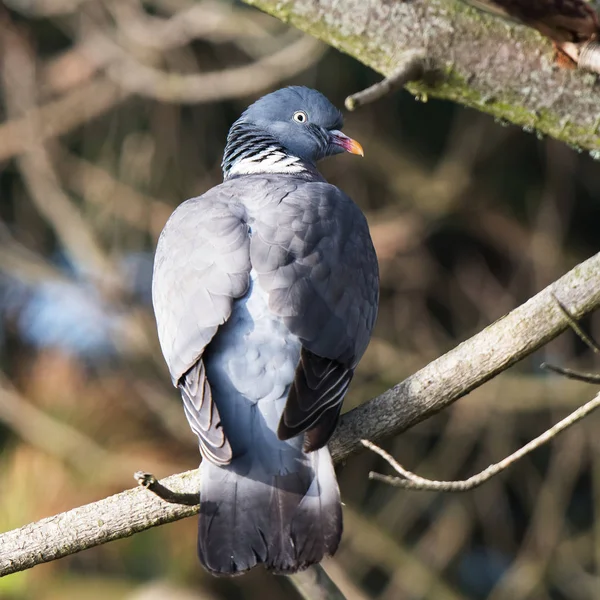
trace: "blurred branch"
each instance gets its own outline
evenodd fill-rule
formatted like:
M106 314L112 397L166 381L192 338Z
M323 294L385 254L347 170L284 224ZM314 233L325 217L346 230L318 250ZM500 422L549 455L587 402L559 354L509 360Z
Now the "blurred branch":
M110 458L110 453L101 447L97 443L74 428L51 417L32 404L11 388L8 382L0 380L0 421L11 428L25 441L62 460L71 465L81 472L85 472L92 468L97 469L100 465L115 464Z
M501 461L490 466L465 480L445 481L430 480L414 474L403 467L388 453L378 446L367 440L361 440L362 444L386 460L401 477L386 476L375 472L369 472L369 478L405 489L426 491L463 492L471 490L481 485L500 473L531 452L538 448L600 407L600 393L594 398L549 429Z
M39 254L31 250L22 244L13 239L6 227L0 225L0 272L10 276L17 280L29 283L46 281L49 280L68 281L68 277L53 265L46 260Z
M320 565L336 585L344 596L352 600L370 600L370 596L367 596L351 579L350 575L335 558L330 558L325 559Z
M326 46L308 36L304 36L281 49L248 65L229 68L214 72L190 74L175 73L160 70L142 63L107 36L96 32L97 42L93 52L115 57L114 61L106 67L107 75L128 92L150 97L166 102L188 103L211 102L228 98L237 98L257 93L301 72L315 63L326 50Z
M346 600L345 597L321 565L316 564L303 571L294 574L288 577L293 585L304 600Z
M298 0L292 3L283 3L278 0L244 0L257 7L349 54L366 65L389 77L395 71L405 52L423 48L427 53L428 65L437 75L407 84L407 89L420 99L429 96L452 100L531 130L535 130L585 149L600 150L599 122L600 100L595 92L596 76L571 69L562 68L555 64L554 51L551 42L533 30L520 24L510 23L472 8L462 2L445 0L415 0L411 2L390 2L375 0L367 4L362 0L346 0L343 11L338 9L338 0Z
M521 306L385 393L344 415L330 445L334 461L340 462L362 447L361 440L365 438L377 440L396 434L439 411L523 358L568 328L569 322L555 301L557 297L576 320L600 307L600 252L575 268ZM12 573L159 525L195 514L199 508L168 503L142 489L134 489L0 535L0 576ZM196 470L170 477L160 483L171 491L198 494L199 484Z
M233 4L204 0L181 7L168 19L154 17L145 12L140 4L128 2L113 2L108 6L118 23L119 29L136 44L163 51L183 46L195 39L203 39L219 43L228 42L238 43L241 38L253 37L264 40L268 33L256 20L252 11L248 9L242 11ZM159 7L165 8L164 3L158 2Z
M21 107L21 114L0 125L0 161L27 152L31 147L31 127L35 126L37 144L65 134L120 104L133 93L145 95L165 101L186 103L211 102L220 99L241 97L257 93L295 75L315 63L328 47L309 37L302 37L289 45L250 64L214 72L194 74L180 74L165 72L141 63L106 35L90 31L81 43L46 65L41 79L51 91L71 90L56 100L40 106ZM112 81L99 77L88 83L89 78L100 69L104 69ZM10 32L5 23L0 23L0 37L5 38ZM51 13L63 5L58 2L47 7L39 6L40 10L47 8Z
M38 17L52 17L68 15L76 11L78 7L89 0L7 0L6 3L11 8L22 13Z
M26 153L19 157L18 162L24 181L37 208L53 228L72 258L81 261L88 271L88 275L112 287L118 286L118 277L113 266L97 242L85 220L62 189L42 141L37 119L31 119L25 132ZM24 37L15 29L5 25L2 51L2 81L9 118L17 118L24 112L35 108L36 96L36 84L35 59Z
M399 572L403 574L402 581L395 585L393 598L435 598L435 600L468 600L454 585L447 583L439 571L417 553L412 546L408 547L396 539L391 530L386 527L378 527L374 519L369 518L351 506L347 505L344 508L344 538L339 553L343 553L346 546L350 546L358 556L361 564L368 570L371 565L376 564L378 568L390 573Z
M40 143L65 134L113 108L127 98L128 93L104 78L98 78L87 85L77 88L72 92L52 102L31 109L21 116L0 124L0 162L25 152L30 148L30 131L32 121L38 124L36 141Z
M102 447L93 439L75 427L56 418L37 407L15 389L6 378L0 375L0 421L10 428L18 436L33 447L37 448L75 469L81 475L93 477L97 483L110 483L120 485L128 478L138 459L134 456L123 456ZM169 468L169 464L166 460L162 468Z
M158 199L145 195L129 185L118 179L108 171L89 161L61 148L57 153L58 161L57 168L67 187L73 192L109 212L132 228L143 230L149 230L154 240L157 239L173 209L171 205Z

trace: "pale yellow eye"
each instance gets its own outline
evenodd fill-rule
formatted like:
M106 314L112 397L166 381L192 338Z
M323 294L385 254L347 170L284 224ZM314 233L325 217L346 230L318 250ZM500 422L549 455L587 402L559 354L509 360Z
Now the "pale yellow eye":
M308 119L308 118L307 114L303 111L296 111L293 116L293 118L296 122L301 123L305 123Z

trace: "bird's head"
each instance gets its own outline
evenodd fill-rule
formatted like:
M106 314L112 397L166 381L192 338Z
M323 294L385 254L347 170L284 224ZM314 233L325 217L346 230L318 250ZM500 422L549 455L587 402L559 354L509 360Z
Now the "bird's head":
M363 155L363 150L359 143L342 133L343 114L318 91L304 87L294 86L281 89L262 97L249 107L232 127L229 133L223 164L226 177L230 171L237 173L260 172L293 172L294 168L300 169L299 162L314 165L323 158L344 152Z

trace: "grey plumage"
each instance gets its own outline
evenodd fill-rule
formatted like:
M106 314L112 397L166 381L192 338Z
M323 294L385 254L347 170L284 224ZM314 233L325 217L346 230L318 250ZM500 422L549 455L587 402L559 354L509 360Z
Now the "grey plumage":
M260 563L277 572L295 572L336 551L342 530L339 490L326 444L333 431L356 365L367 347L376 316L378 300L378 268L365 217L343 192L323 180L314 165L317 159L356 146L333 127L341 127L341 115L321 94L305 88L287 88L256 102L232 128L224 161L225 182L199 197L186 201L173 214L160 237L155 259L153 298L160 342L175 385L181 390L186 416L198 439L202 455L198 551L202 564L214 574L238 574ZM319 128L311 155L309 129L294 130L295 126ZM310 118L287 128L299 109ZM275 126L265 126L273 112L276 105Z

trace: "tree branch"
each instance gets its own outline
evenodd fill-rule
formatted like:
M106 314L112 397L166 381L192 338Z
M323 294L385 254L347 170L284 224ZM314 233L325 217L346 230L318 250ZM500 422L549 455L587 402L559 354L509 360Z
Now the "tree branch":
M338 463L362 448L361 439L380 440L398 433L439 411L534 351L569 327L569 321L557 304L556 296L574 318L578 319L600 307L600 252L575 268L527 302L382 395L345 414L330 444L334 460ZM22 570L166 523L196 514L198 507L169 503L143 488L136 488L0 535L0 576ZM160 484L176 493L197 494L199 489L197 470L166 477Z
M573 318L578 319L600 307L600 252L579 265L525 303L380 396L344 415L330 444L333 455L340 461L358 449L359 440L364 438L375 442L399 433L443 409L545 344L570 326L569 321L557 303L556 298L566 307Z
M281 2L277 0L244 0L255 6L349 54L387 77L393 74L407 51L425 49L429 66L438 75L407 84L408 91L423 99L429 96L452 100L513 123L531 131L535 130L584 149L600 151L600 138L598 134L600 107L595 75L556 66L551 42L530 28L480 11L457 0L416 0L405 2L346 0L341 11L337 0L297 0L293 2Z
M346 98L345 105L348 110L352 111L368 103L373 102L396 89L401 87L412 81L420 80L424 75L426 71L426 60L427 56L425 50L416 50L408 51L400 60L397 68L390 76L366 89L351 95Z

